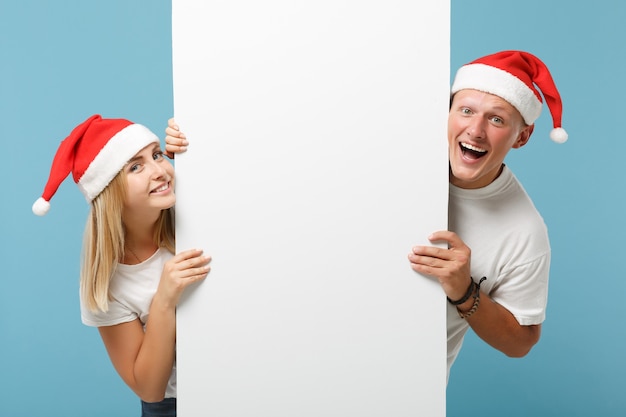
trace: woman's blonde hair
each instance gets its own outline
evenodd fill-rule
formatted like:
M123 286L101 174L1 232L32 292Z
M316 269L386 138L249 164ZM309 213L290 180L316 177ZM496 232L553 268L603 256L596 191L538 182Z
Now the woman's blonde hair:
M125 236L125 229L122 219L122 214L127 191L126 186L126 176L123 169L100 194L92 201L84 233L80 279L81 296L88 309L94 311L98 310L107 311L109 298L109 286L111 278L118 264L124 258ZM174 253L175 249L174 218L174 209L170 208L162 211L155 227L153 239L156 244Z

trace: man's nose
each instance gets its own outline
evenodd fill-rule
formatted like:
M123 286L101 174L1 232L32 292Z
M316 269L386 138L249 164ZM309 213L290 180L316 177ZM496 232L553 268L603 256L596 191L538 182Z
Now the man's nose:
M466 131L471 137L482 138L485 136L485 125L486 121L481 117L473 117L470 121L468 127Z

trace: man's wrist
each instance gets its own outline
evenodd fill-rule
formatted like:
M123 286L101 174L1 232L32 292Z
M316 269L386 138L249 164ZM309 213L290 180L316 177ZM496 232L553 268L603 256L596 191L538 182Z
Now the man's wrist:
M467 302L470 298L474 292L475 283L472 277L470 277L470 283L464 295L460 298L456 300L453 300L449 297L447 297L447 301L451 304L455 306L459 306Z
M472 287L474 291L473 297L462 305L457 305L457 311L459 315L462 319L466 319L473 315L477 310L479 306L480 302L480 287L483 281L487 279L486 277L482 277L477 284L472 280Z

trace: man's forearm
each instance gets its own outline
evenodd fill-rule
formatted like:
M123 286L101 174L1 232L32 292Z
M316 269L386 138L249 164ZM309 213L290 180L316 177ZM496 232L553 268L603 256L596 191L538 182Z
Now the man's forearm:
M524 326L519 324L515 317L504 307L491 299L487 294L481 292L477 306L474 297L470 297L467 301L457 307L460 314L467 315L475 307L475 311L465 318L476 334L487 343L496 349L511 357L524 357L538 341L540 337L541 325Z

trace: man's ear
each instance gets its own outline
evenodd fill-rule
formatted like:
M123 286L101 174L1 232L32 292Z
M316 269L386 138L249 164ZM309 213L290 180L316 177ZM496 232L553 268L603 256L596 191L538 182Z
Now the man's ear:
M532 133L534 129L534 124L525 127L519 134L517 139L513 146L513 148L520 148L526 144L529 140Z

